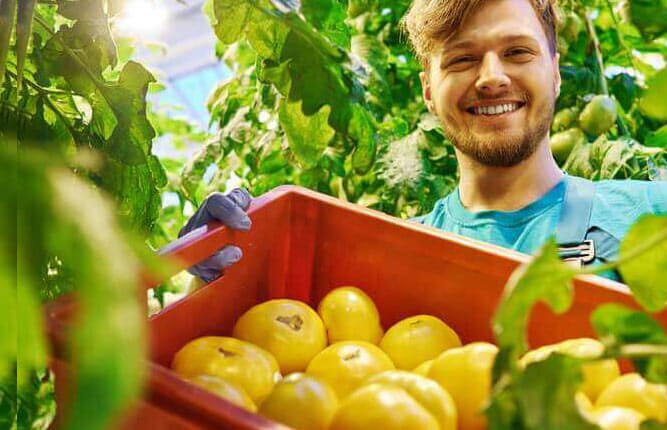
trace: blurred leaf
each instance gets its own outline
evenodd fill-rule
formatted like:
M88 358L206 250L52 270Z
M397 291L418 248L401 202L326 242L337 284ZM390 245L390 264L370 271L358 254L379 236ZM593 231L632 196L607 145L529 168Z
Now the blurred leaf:
M649 133L646 138L644 142L645 145L651 147L657 147L667 149L667 124L654 132Z
M667 2L664 0L628 0L630 16L633 23L644 34L650 37L657 37L667 31Z
M581 415L575 401L575 396L583 380L581 368L582 360L570 356L557 353L552 353L547 359L530 364L516 380L516 390L518 401L521 407L525 429L556 430L564 429L579 430L593 430L600 428L586 420Z
M600 305L591 315L591 322L599 338L605 345L607 349L613 351L615 356L622 356L622 346L627 345L641 344L646 345L667 345L667 334L660 323L647 314L616 304L609 304ZM636 370L649 381L657 383L667 383L667 355L658 356L631 357Z
M635 78L625 73L619 73L612 78L608 83L610 92L614 95L625 111L630 110L636 99L638 99L641 91L640 87L637 86Z
M502 349L510 349L516 357L524 353L528 347L525 336L527 324L531 309L539 302L546 302L555 313L564 313L572 305L573 295L571 281L576 272L559 259L556 243L551 238L538 252L530 263L524 264L514 271L507 283L502 297L493 317L493 330L498 346Z
M305 166L314 166L336 132L328 125L328 119L331 109L329 106L324 106L316 113L312 115L305 115L302 111L302 102L291 103L282 98L279 108L279 116L281 125L287 137L290 147L301 163Z
M631 227L621 244L619 258L622 263L618 268L622 277L633 293L638 302L649 311L654 312L661 310L667 305L667 285L664 281L664 269L667 265L667 215L657 215L647 214L642 217ZM635 254L638 250L646 250L635 258L624 261L630 256Z
M648 87L640 101L640 108L646 115L659 120L667 121L667 104L665 101L665 94L667 94L667 69L663 69L648 82Z

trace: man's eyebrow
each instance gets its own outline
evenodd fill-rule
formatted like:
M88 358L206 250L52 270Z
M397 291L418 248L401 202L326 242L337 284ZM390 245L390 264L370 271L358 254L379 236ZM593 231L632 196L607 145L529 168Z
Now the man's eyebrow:
M465 49L473 47L478 43L471 40L460 40L462 41L453 42L451 45L447 43L444 47L445 52L450 51L457 49ZM513 34L504 36L500 40L504 43L511 42L521 40L527 40L537 42L537 41L532 35L526 34Z

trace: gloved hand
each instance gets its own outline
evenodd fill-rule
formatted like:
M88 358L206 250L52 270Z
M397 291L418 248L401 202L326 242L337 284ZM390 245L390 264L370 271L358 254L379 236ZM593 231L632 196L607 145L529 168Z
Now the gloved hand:
M226 226L237 230L248 231L251 226L251 220L245 212L250 204L252 197L245 189L238 188L225 195L218 193L212 193L202 204L179 233L179 238L193 230L212 221L217 220ZM242 253L240 247L228 245L198 264L188 269L190 273L201 278L204 282L209 282L221 276L223 270L241 259Z

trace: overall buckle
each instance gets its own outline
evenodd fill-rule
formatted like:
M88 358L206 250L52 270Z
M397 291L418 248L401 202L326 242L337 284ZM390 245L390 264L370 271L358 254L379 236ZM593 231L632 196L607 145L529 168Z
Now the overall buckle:
M565 262L578 268L593 261L595 258L595 250L594 241L591 239L587 239L580 243L569 245L562 245L558 247L559 256Z

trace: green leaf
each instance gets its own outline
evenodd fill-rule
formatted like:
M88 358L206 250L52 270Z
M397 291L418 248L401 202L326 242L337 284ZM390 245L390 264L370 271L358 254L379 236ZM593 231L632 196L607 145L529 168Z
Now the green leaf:
M362 107L355 105L353 110L354 114L350 124L349 135L356 140L356 146L352 156L352 166L356 174L362 175L367 173L372 167L375 161L377 149L377 137L372 116Z
M636 144L631 139L623 138L616 140L607 140L606 135L601 135L590 147L590 162L593 168L596 172L594 179L610 179L615 178L618 173L634 155L634 152L629 145Z
M635 78L625 73L619 73L612 78L608 83L610 92L614 95L624 110L629 111L635 101L640 96L641 88L636 83Z
M657 147L667 149L667 124L659 129L653 132L648 133L644 141L644 145L651 147Z
M152 140L155 136L154 130L146 116L146 96L149 83L155 82L154 77L140 64L130 60L123 68L117 85L104 87L101 91L114 113L118 122L107 144L106 150L113 158L130 165L145 164L150 151Z
M667 423L662 423L655 420L646 420L648 421L643 421L640 426L640 430L667 430Z
M598 337L615 356L623 356L623 346L628 345L634 346L667 345L667 334L660 323L647 314L616 304L606 304L598 307L591 315L591 322L596 332ZM632 359L636 370L649 381L659 383L667 383L667 354L651 356L628 356Z
M582 360L563 354L555 353L550 355L547 359L530 364L518 377L516 383L516 394L522 413L525 429L544 430L589 430L600 429L597 425L590 423L582 417L575 402L575 396L583 379L581 368Z
M187 198L192 201L197 202L196 196L196 192L202 183L204 174L210 165L218 162L223 154L221 142L219 139L212 139L201 147L195 156L190 159L184 168L181 177L181 181L183 189Z
M507 283L502 297L493 317L493 330L498 346L502 349L510 349L516 357L524 353L528 347L525 337L528 319L533 306L539 302L543 302L549 305L555 313L564 313L572 305L573 295L571 281L576 272L559 259L556 242L550 238L536 255L531 262L523 265L514 271Z
M647 83L648 87L640 101L640 108L644 114L657 120L667 121L667 104L665 101L665 94L667 94L667 69L664 69L659 72Z
M279 117L280 123L286 135L290 147L294 154L303 166L307 166L312 167L316 165L323 152L335 134L335 132L328 124L328 120L331 109L329 106L323 106L314 115L306 115L302 110L302 102L291 103L284 99L281 99L279 109Z
M219 40L225 44L230 44L239 40L243 35L247 24L252 18L253 9L249 3L242 0L209 0L203 5L203 10L210 22Z
M346 50L350 49L350 33L349 28L345 22L347 14L341 1L335 0L302 0L301 5L301 11L308 22L312 25L330 40L338 46Z
M629 0L629 9L630 17L634 25L644 34L649 37L657 37L667 31L667 2L664 0Z
M665 280L664 268L667 267L667 215L659 215L647 214L642 217L631 227L621 244L619 258L622 262L618 268L622 277L633 293L637 301L646 309L653 312L663 309L667 304L667 284ZM644 251L632 258L638 251Z

